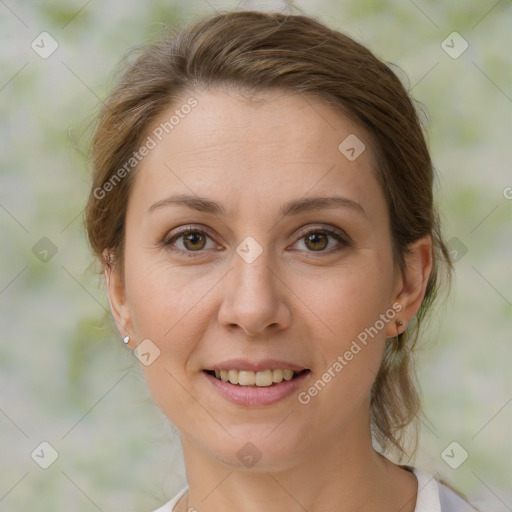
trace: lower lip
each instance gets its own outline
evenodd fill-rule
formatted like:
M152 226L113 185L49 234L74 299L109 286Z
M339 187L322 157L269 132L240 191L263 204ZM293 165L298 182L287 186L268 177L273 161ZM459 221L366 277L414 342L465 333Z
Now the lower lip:
M229 401L238 405L251 406L261 406L272 405L289 396L297 390L304 380L308 377L311 372L305 371L298 376L288 381L283 380L281 383L266 387L234 385L228 382L224 382L205 372L202 372L206 378L223 397Z

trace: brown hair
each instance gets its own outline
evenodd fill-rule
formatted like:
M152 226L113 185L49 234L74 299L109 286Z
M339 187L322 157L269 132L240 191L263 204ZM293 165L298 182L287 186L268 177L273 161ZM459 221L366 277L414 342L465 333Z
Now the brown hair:
M144 48L134 63L129 64L101 110L92 144L93 181L85 216L89 240L95 254L100 258L104 249L109 249L122 270L122 258L126 210L134 172L124 172L121 180L112 181L141 144L157 117L181 98L199 88L220 87L257 94L272 89L314 95L357 122L370 137L370 146L377 163L376 174L388 204L394 258L402 269L409 245L427 233L433 238L433 266L422 305L410 327L393 342L387 343L382 364L372 389L371 408L371 425L374 438L383 449L398 448L400 457L405 453L403 440L404 430L418 415L420 408L415 382L411 352L417 340L420 325L436 296L441 279L440 272L443 263L449 281L452 264L442 237L433 197L434 172L424 136L414 105L397 76L365 47L343 34L308 16L245 11L216 14L200 20Z

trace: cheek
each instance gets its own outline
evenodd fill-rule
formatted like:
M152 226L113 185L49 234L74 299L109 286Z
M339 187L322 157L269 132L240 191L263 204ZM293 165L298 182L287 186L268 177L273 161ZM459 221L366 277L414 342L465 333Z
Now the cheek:
M208 309L208 292L216 282L213 276L204 276L200 278L183 268L174 267L165 262L157 262L144 265L133 256L127 259L126 272L126 286L137 344L149 338L157 348L158 356L148 365L142 365L145 381L155 402L178 428L194 429L197 420L199 424L207 419L199 415L184 415L183 411L197 409L197 403L191 396L189 389L190 372L193 367L190 363L200 340L204 339L207 322L198 320L208 318L211 313Z
M189 340L185 340L182 335L176 336L185 328L195 330L201 325L193 319L198 317L202 302L207 301L207 293L215 283L217 274L205 271L200 274L197 268L173 265L163 258L144 258L140 255L127 256L126 267L126 287L134 329L138 337L159 340L162 344L162 350L166 346L172 344L174 349L176 345L186 344Z
M338 306L330 311L331 315L327 320L335 335L317 339L317 351L321 358L320 367L306 389L297 397L312 429L324 433L325 438L336 437L342 427L350 422L350 418L363 418L364 424L370 401L370 391L380 368L385 344L385 329L378 329L379 315L386 311L383 299L379 300L371 293L362 293L360 287L356 286L352 290L354 294L351 298L338 295ZM348 285L346 291L351 290Z
M159 355L151 364L143 367L147 384L157 403L161 404L165 401L167 410L175 404L183 410L189 397L182 388L197 369L198 364L194 357L202 340L208 337L207 331L214 318L214 314L212 298L215 293L215 286L226 272L221 269L206 268L202 269L197 266L171 265L165 256L150 258L135 247L131 254L127 251L125 262L125 277L126 289L136 342L149 339L158 347Z
M322 380L311 393L315 396L319 389L324 397L313 406L320 406L320 402L333 406L337 403L337 409L341 414L344 408L338 404L353 405L366 397L378 372L382 359L386 334L385 325L395 317L392 308L392 272L391 259L379 258L376 252L368 250L342 268L316 283L314 287L304 281L300 293L307 298L307 304L321 321L319 326L324 334L315 339L316 349L322 369L315 378Z
M375 251L363 251L344 265L312 284L306 278L296 292L306 299L308 305L325 326L324 331L329 334L330 344L335 351L349 342L366 329L371 327L392 305L392 269L391 260L387 261L377 255ZM378 325L379 334L385 335L380 321ZM338 340L339 344L332 343L332 340Z

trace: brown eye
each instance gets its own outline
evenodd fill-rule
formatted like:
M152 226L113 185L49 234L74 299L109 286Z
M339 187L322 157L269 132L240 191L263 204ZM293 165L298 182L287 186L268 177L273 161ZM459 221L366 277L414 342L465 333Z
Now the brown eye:
M206 236L198 231L194 231L183 235L183 244L187 250L195 251L196 250L200 250L204 248L206 244Z
M209 249L215 248L215 243L207 233L202 230L187 228L189 229L184 229L165 240L163 243L166 247L174 252L185 254L196 253L204 253Z
M308 252L313 252L329 254L352 246L351 239L347 236L327 228L312 229L302 234L301 238L297 241L296 245L299 245L299 249Z
M323 250L327 247L328 243L328 237L325 233L319 232L314 232L304 237L305 243L308 248L314 251Z

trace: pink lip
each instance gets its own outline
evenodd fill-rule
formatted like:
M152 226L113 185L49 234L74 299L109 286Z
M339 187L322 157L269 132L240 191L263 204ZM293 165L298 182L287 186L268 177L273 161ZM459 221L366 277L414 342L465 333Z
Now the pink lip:
M217 391L226 399L234 404L246 406L265 406L274 404L294 393L301 385L311 372L307 371L288 381L283 380L281 383L266 387L241 386L232 384L228 382L224 382L205 372L201 372L212 386ZM287 368L287 366L271 365L262 366L261 369L276 368ZM223 366L222 369L239 369L232 365L232 360L228 366ZM240 369L248 369L247 365ZM268 364L267 360L264 364Z
M289 369L298 373L307 367L295 365L291 363L273 359L267 359L256 362L253 359L252 361L240 359L231 359L211 366L205 369L212 370L228 370L230 369L252 371L256 372L271 369Z

